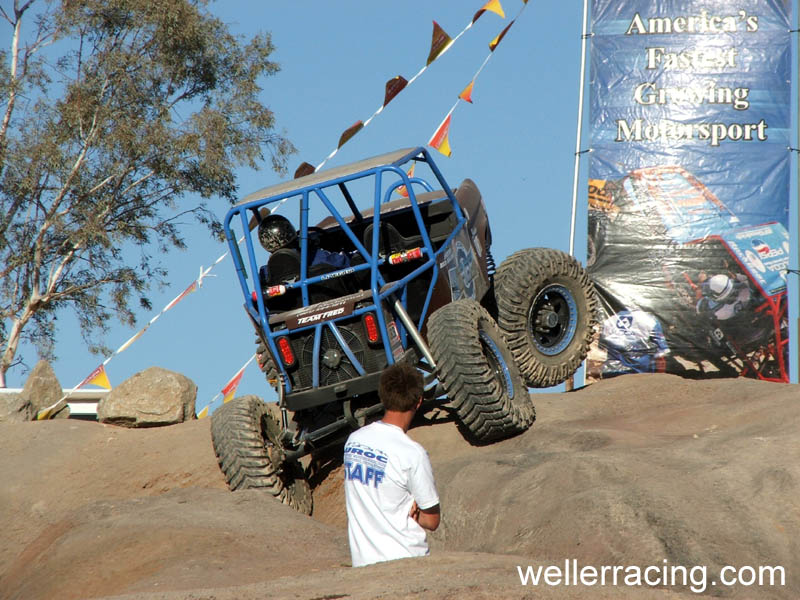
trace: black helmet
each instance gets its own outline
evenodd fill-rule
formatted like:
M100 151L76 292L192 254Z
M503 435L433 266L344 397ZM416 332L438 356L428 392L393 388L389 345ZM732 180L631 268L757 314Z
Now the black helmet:
M258 234L259 240L264 249L270 252L273 252L290 244L297 238L297 233L294 227L286 217L275 214L270 214L262 220L259 225Z

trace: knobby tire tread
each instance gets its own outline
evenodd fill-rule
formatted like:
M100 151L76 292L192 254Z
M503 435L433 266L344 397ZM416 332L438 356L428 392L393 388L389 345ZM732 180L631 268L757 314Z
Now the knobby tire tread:
M256 349L257 361L261 370L265 375L267 382L272 388L277 390L278 370L266 346L260 337L256 336Z
M437 373L460 423L477 442L486 442L510 436L526 430L535 419L535 412L527 391L507 350L505 358L515 392L513 400L495 379L480 340L479 331L484 330L503 353L505 347L501 332L485 308L473 300L458 300L441 308L431 315L428 324L428 341L437 366Z
M597 324L597 299L593 284L578 261L564 252L546 248L530 248L515 252L501 263L495 276L495 294L498 311L498 323L526 384L531 387L551 387L562 383L578 369L588 352ZM561 353L551 357L542 353L534 345L528 321L528 311L537 293L550 283L564 285L573 295L578 306L578 318L577 329L571 342Z
M266 445L270 430L275 434L280 428L268 413L267 407L261 399L255 396L242 396L227 403L212 413L211 424L212 442L220 467L231 490L248 489L261 489L300 512L311 514L311 493L301 467L293 462L274 466ZM284 469L288 474L282 476L278 468Z

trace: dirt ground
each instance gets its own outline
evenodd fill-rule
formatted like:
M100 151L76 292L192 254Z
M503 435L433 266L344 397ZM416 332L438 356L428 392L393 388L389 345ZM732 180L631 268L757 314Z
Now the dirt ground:
M467 444L444 413L433 414L410 432L431 455L442 504L443 524L430 538L432 556L353 569L349 565L341 470L335 467L314 489L314 517L308 518L255 491L228 492L214 457L207 419L165 428L134 430L75 420L0 424L0 599L125 598L129 600L346 599L689 598L698 594L727 598L800 598L800 387L743 380L689 381L665 374L617 377L571 393L533 395L539 419L526 434L481 448ZM580 567L624 567L618 587L560 579L558 585L521 585L518 568L564 568L565 562ZM634 567L651 567L651 577L664 571L693 570L688 585L624 585L624 574ZM747 584L760 567L783 567L784 585ZM723 567L739 569L744 581L734 587L722 584Z

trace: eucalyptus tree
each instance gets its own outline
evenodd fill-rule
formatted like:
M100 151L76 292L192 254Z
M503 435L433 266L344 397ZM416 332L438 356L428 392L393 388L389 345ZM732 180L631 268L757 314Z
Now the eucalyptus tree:
M41 356L52 357L57 314L68 307L76 312L86 344L95 352L107 350L92 339L105 331L111 318L133 325L135 305L151 306L146 295L151 286L164 281L167 273L158 257L184 245L186 215L208 226L211 235L219 235L220 225L206 201L213 198L234 201L238 167L257 167L266 161L280 173L294 147L276 128L274 113L263 103L263 80L280 69L270 58L274 48L268 33L248 39L235 35L211 13L205 0L17 0L0 2L0 25L7 28L9 47L0 50L0 116L0 387L9 368L20 362L20 342L32 342Z

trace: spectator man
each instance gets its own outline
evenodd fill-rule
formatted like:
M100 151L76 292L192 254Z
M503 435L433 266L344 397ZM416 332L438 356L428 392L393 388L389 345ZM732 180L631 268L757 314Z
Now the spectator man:
M379 383L379 394L385 409L384 418L350 434L344 449L345 491L349 541L353 567L384 561L429 554L425 530L436 531L440 521L439 499L427 453L423 447L406 435L416 411L422 403L423 381L421 373L408 363L400 362L385 369Z

